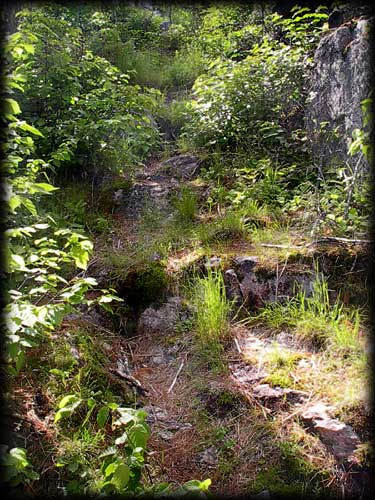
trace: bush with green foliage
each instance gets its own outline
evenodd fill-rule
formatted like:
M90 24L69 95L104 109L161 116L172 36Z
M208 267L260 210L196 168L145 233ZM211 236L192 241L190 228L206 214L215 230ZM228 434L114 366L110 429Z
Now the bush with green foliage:
M272 150L284 148L288 145L288 136L280 121L281 113L287 114L295 107L303 106L305 97L305 78L312 61L307 51L306 40L309 40L309 49L313 47L317 40L321 22L327 18L327 14L319 12L313 13L301 9L294 13L292 20L284 19L276 14L270 15L263 21L268 25L281 27L284 32L285 42L280 42L274 38L272 32L266 34L249 49L248 54L243 60L237 61L227 58L217 58L211 63L209 72L197 79L194 85L194 98L189 105L192 118L191 124L186 127L186 134L194 138L198 145L241 146L257 150L266 148Z
M127 170L138 164L159 141L159 133L151 116L158 105L159 93L152 89L145 90L129 84L129 75L123 73L104 58L96 55L85 47L85 38L81 28L71 20L69 7L48 7L26 10L19 14L19 37L31 35L35 37L35 48L25 69L26 76L23 95L19 97L28 121L40 129L44 137L37 141L37 154L50 156L52 165L57 172L62 168L75 171L104 169Z
M7 264L9 291L9 301L5 309L6 319L6 357L9 369L14 374L18 373L25 361L25 349L33 347L48 338L49 334L61 323L63 316L72 310L77 303L85 302L85 292L97 284L95 280L75 273L74 268L86 269L93 244L82 234L63 227L58 227L52 217L43 220L38 211L38 203L41 195L52 195L57 188L46 182L40 182L43 178L43 172L48 165L44 160L33 158L34 144L31 135L41 136L39 131L19 118L21 110L16 100L6 97L6 111L5 116L8 126L5 130L7 136L4 145L4 152L7 158L5 165L8 176L6 188L9 211L7 222L8 228L5 233L7 240ZM17 70L7 74L7 82L10 96L15 90L22 90L27 62L34 49L35 37L29 38L16 33L10 38L6 47L7 55L17 63Z

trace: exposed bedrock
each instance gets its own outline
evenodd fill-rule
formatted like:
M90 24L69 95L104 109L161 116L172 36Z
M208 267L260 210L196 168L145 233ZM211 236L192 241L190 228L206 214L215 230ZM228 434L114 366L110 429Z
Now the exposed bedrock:
M370 33L373 25L373 17L369 18L362 16L347 22L334 29L329 30L322 38L315 52L314 61L314 67L311 75L308 102L305 113L305 122L316 158L323 162L322 166L334 162L339 163L345 160L354 165L358 158L348 155L348 148L350 144L353 130L363 126L363 119L361 107L361 101L369 97L369 92L371 88L370 76L371 70L371 60L369 56ZM368 167L366 161L362 160L361 168L365 172ZM324 132L320 129L323 122Z

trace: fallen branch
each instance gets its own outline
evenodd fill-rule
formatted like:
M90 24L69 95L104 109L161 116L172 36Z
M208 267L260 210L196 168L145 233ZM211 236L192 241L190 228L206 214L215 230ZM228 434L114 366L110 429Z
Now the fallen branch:
M167 392L169 394L172 390L182 369L184 365L185 361L184 359L181 364L172 383Z
M134 377L132 375L128 375L116 369L110 368L110 371L114 374L127 381L137 389L141 394L145 395L149 391L148 390L144 388L140 382Z
M341 243L346 244L359 245L366 244L370 244L375 242L375 240L359 239L352 239L337 237L324 237L306 244L302 245L286 245L280 244L260 243L260 246L265 247L273 248L292 249L298 249L307 248L315 245L322 244Z
M263 243L261 243L260 246L265 247L273 248L292 249L300 249L304 247L303 245L298 246L294 245L273 244Z
M335 243L358 244L367 244L374 243L374 240L362 239L351 239L340 237L324 237L314 241L306 245L307 246L311 246L316 244L325 243Z

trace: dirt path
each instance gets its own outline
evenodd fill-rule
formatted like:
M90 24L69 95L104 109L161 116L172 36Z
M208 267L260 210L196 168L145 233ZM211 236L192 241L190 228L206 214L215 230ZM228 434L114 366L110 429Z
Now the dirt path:
M197 352L192 329L178 330L178 320L173 329L153 331L144 330L127 343L132 376L138 380L146 394L138 398L147 412L152 431L149 446L147 473L149 482L166 481L178 485L191 479L212 479L212 493L232 495L265 492L288 494L317 488L354 488L352 470L359 476L353 453L360 443L360 439L350 426L336 418L335 409L321 395L318 384L311 382L311 373L316 372L319 378L322 358L287 332L272 330L260 326L246 327L232 324L230 340L223 351L223 369L216 372L203 364ZM195 177L199 168L199 161L192 155L179 155L164 162L152 161L137 175L132 189L118 215L120 230L117 237L131 243L136 251L138 234L145 208L166 218L171 214L170 196ZM169 257L167 271L173 273L179 268L180 261L189 259L184 250ZM231 250L241 255L254 248L248 243L241 246L236 242ZM279 363L287 382L277 383L278 368L272 367L270 358ZM152 310L158 315L158 306Z

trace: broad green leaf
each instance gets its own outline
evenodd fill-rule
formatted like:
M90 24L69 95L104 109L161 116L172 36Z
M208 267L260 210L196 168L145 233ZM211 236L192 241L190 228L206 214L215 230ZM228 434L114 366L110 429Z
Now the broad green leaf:
M12 271L23 271L27 270L24 259L21 255L13 254L11 254L9 263L11 272Z
M13 99L9 98L5 98L4 101L4 113L13 115L21 113L21 110L18 103Z
M59 409L66 407L67 405L77 401L79 400L80 401L78 397L76 395L72 394L65 396L60 402L58 406Z
M134 447L140 447L145 448L146 446L149 435L148 429L145 426L145 424L136 424L131 427L128 431L128 437Z
M8 201L8 204L11 211L14 212L20 206L22 202L22 198L18 195L12 195Z
M107 477L114 473L114 472L118 466L119 465L117 461L113 461L115 462L110 463L106 468L104 472L104 476Z
M33 202L29 199L24 197L21 197L21 202L24 207L31 213L31 215L35 216L37 215L37 211L35 206Z
M39 131L39 130L25 122L22 122L19 126L20 129L24 131L26 131L38 136L43 137L45 136Z
M30 183L29 186L29 192L32 194L38 192L43 193L49 193L57 190L60 188L55 187L50 184L46 183Z
M128 465L124 464L120 464L116 469L111 480L111 482L115 484L118 490L121 491L125 488L129 481L130 475L130 470Z

